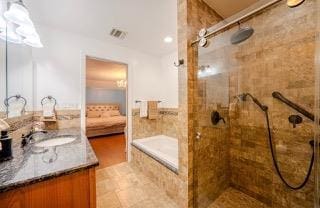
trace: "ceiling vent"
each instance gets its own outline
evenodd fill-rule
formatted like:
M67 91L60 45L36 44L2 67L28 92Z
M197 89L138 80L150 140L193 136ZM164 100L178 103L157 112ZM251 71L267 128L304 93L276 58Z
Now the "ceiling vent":
M110 35L114 37L122 40L125 39L126 35L127 37L127 32L125 32L115 28L113 28L110 33Z

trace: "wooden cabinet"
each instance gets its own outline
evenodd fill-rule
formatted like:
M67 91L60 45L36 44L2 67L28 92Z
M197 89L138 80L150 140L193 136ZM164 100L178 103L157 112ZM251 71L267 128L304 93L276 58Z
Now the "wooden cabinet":
M0 194L0 208L96 208L96 191L95 168L91 168L70 174L40 182L34 184L19 188Z

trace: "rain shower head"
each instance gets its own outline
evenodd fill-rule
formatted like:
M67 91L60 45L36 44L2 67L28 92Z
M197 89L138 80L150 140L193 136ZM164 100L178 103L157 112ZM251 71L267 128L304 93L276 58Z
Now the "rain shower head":
M245 27L243 28L239 28L239 30L237 32L232 35L230 40L233 45L238 44L246 40L251 37L254 32L254 29L250 27Z

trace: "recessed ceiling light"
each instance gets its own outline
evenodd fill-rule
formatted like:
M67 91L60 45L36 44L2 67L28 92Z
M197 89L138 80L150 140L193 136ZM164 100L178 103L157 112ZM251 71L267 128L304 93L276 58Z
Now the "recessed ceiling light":
M164 42L167 43L171 43L173 40L173 38L169 36L168 36L164 38Z

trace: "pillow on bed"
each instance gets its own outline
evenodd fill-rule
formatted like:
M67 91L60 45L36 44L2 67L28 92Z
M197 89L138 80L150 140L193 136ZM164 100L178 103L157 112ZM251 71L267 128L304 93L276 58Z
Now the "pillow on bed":
M87 113L87 117L90 118L97 118L101 117L101 112L95 111L90 111Z
M113 111L109 111L109 115L112 117L113 116L120 116L121 115L119 111L120 110L111 110Z
M110 111L104 111L103 113L102 111L101 117L110 117L111 115L110 116Z

